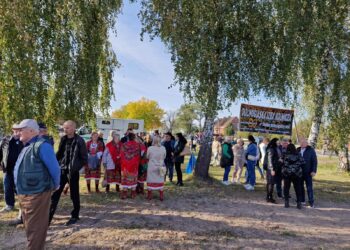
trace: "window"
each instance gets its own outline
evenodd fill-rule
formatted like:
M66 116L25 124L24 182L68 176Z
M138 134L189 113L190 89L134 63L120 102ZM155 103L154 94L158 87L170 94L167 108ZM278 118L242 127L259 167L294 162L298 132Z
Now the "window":
M108 120L102 120L102 124L105 125L109 125L112 123Z
M78 134L81 135L91 134L92 133L92 129L89 127L83 127L79 130Z
M128 123L128 129L138 130L139 128L139 124L137 123Z

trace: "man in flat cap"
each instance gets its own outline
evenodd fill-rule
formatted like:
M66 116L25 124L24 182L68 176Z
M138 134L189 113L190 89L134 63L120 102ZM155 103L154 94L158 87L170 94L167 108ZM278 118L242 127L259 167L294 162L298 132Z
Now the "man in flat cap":
M20 139L24 146L17 160L14 171L14 178L23 220L27 238L27 248L33 250L45 249L44 248L49 222L49 213L51 193L59 187L60 181L60 169L52 146L44 139L39 137L39 125L34 119L25 119L19 124L13 127L20 130Z

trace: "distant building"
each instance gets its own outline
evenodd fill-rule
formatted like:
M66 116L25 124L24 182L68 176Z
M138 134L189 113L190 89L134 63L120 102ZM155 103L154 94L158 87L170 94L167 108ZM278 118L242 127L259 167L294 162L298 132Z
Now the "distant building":
M226 129L230 126L233 126L233 130L236 131L238 131L239 119L238 117L223 117L225 118L221 118L217 119L214 125L214 134L217 135L225 135L225 133Z

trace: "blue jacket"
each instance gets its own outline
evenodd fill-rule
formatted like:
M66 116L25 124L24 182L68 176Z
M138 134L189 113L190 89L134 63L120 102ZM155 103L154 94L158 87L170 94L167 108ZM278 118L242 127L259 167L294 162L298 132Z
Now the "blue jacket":
M304 152L303 156L305 163L305 167L303 168L303 172L304 176L305 174L309 175L312 172L317 172L317 166L318 164L316 152L311 146L307 146ZM301 149L300 147L297 149L299 153L301 153Z
M246 148L246 158L248 161L248 155L257 156L258 151L257 146L255 143L250 143L248 146L247 150Z

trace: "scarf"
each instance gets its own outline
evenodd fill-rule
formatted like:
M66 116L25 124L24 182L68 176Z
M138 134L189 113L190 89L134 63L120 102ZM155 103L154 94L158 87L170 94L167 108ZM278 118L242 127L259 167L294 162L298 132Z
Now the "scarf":
M114 163L116 163L118 155L119 155L120 147L120 145L119 144L115 144L112 140L111 142L107 143L106 147L108 148L109 152Z

